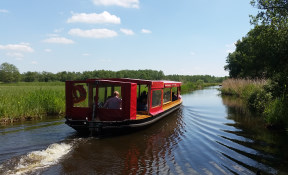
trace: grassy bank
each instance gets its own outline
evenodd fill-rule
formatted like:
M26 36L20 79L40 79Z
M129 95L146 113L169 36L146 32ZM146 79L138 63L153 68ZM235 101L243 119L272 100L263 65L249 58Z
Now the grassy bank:
M16 120L19 120L35 118L40 118L47 115L63 114L65 109L65 92L64 83L56 82L50 83L26 83L4 84L0 84L0 122L12 122Z
M219 84L217 83L203 83L202 81L199 81L195 82L187 82L182 84L181 89L181 93L183 94L196 90L206 88L204 87L215 86Z
M268 127L273 128L288 128L288 106L287 97L284 96L280 97L275 97L271 92L271 86L270 81L264 80L260 80L238 79L226 79L222 84L221 93L224 95L231 95L236 96L244 100L247 106L253 111L261 114L266 122Z

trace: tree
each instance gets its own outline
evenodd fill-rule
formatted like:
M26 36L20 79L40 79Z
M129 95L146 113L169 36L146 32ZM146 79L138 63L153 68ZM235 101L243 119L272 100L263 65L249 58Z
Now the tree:
M255 28L248 32L248 34L236 43L236 49L234 53L229 54L226 61L228 64L223 68L229 71L229 75L234 78L238 77L263 78L271 78L276 74L280 72L285 72L288 65L288 50L287 46L288 42L288 28L276 29L276 28L264 25L255 26Z
M45 82L54 81L56 80L56 75L50 72L43 71L39 79L39 81Z
M35 72L28 71L28 72L22 74L22 81L29 82L34 82L39 81L41 75L39 74L41 73Z
M287 21L288 13L288 0L257 0L257 2L256 4L256 0L253 0L249 3L253 6L256 7L260 10L256 16L251 16L252 21L251 22L251 23L256 25L260 22L265 25L270 25L279 27L288 26L288 19Z
M18 82L20 79L20 74L17 67L12 64L6 63L6 62L2 64L1 63L0 70L0 81L7 83L14 82Z

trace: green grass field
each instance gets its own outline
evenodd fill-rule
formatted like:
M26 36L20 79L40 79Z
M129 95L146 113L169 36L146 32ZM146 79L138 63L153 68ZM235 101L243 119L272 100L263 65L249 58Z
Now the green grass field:
M4 84L0 84L0 119L2 122L5 121L13 122L13 120L20 120L30 118L40 118L44 116L51 115L57 115L65 113L65 84L61 82L55 82L41 83L37 82L35 83L26 83Z

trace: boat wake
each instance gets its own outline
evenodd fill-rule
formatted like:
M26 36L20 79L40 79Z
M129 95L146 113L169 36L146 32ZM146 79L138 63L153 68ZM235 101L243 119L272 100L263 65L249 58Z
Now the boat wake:
M50 145L49 145L47 149L39 151L34 151L22 156L15 157L0 165L0 174L8 175L9 174L32 174L37 170L44 169L51 166L56 164L66 155L71 151L72 147L73 144L61 143L55 143Z

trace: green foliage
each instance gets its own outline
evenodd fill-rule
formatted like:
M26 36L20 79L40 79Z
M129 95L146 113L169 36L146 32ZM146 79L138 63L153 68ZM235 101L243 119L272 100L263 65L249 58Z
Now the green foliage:
M63 114L65 109L65 88L64 83L59 84L55 83L46 83L45 85L42 83L19 83L15 84L0 84L0 118L5 119L13 120L28 117L40 117L48 115Z
M187 82L189 83L184 83L186 84L182 85L181 90L182 93L186 93L193 90L197 89L197 88L196 84L192 82Z
M4 63L0 65L0 81L7 83L14 82L18 82L20 79L20 74L17 68L17 67L12 64L6 63Z
M205 87L212 86L214 86L218 84L216 83L217 84L213 83L205 83L201 80L200 80L196 82L189 82L182 84L181 88L181 92L182 94L190 92L194 90L201 89Z
M287 26L288 22L287 18L288 16L288 1L286 0L257 0L257 2L256 4L256 0L253 0L250 2L252 6L256 7L260 10L256 16L251 16L252 21L251 22L251 23L256 25L260 23L266 25L274 25L279 27L283 26Z
M288 105L287 98L286 100L279 98L277 98L275 99L269 103L269 105L265 108L264 113L266 122L270 124L270 125L274 125L278 126L287 127L288 125L288 110L287 112Z
M269 93L268 93L263 89L262 89L257 88L253 90L248 97L248 104L249 108L253 110L258 112L259 113L263 113L267 105L272 99L272 95Z
M218 77L207 75L168 75L164 77L166 78L164 79L176 81L180 81L184 83L192 82L196 82L201 80L202 81L205 83L220 83L227 78L223 77Z
M236 43L236 49L234 53L229 54L226 61L227 63L224 68L229 72L230 77L237 78L244 78L248 77L253 78L272 78L279 74L287 77L288 73L288 25L288 6L287 0L252 0L251 2L252 6L256 7L260 10L256 16L251 16L253 23L255 26L248 34ZM276 82L280 84L280 81Z
M260 25L262 26L257 26L253 29L244 37L236 43L236 51L228 55L224 69L230 72L229 73L230 77L235 78L242 78L246 77L255 78L270 78L279 72L287 72L288 62L288 28L278 29L268 26Z
M25 82L52 82L59 81L64 82L68 80L82 80L100 78L132 78L136 79L157 80L167 80L180 81L184 83L189 82L196 82L201 80L205 83L221 83L226 77L218 77L207 75L164 75L163 71L159 71L146 69L147 70L123 70L117 71L103 70L99 70L79 72L69 72L65 71L59 72L55 74L50 72L33 72L29 71L18 75L20 79L21 76L21 80ZM2 64L8 64L7 62ZM18 70L13 64L13 66Z
M272 126L276 126L281 128L288 127L288 98L287 94L283 93L279 97L272 94L274 92L273 88L275 88L274 81L252 80L234 79L227 79L222 84L221 93L224 95L231 95L239 97L244 100L249 108L254 111L262 115L265 119L267 123Z

